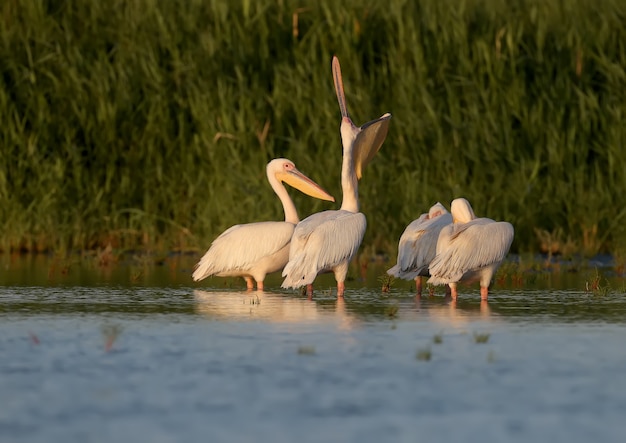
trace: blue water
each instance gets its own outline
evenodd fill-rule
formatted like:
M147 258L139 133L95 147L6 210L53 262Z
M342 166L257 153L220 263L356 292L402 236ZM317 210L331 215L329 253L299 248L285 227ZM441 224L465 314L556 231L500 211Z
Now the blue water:
M467 288L456 304L439 295L417 299L405 285L383 294L378 287L350 288L342 301L321 290L311 301L291 291L261 293L179 284L166 285L70 284L47 285L10 284L0 287L0 442L160 442L225 441L312 442L325 441L384 442L454 441L469 442L622 442L626 431L626 302L620 290L601 296L574 289L499 288L491 293L489 304L481 303L477 288Z

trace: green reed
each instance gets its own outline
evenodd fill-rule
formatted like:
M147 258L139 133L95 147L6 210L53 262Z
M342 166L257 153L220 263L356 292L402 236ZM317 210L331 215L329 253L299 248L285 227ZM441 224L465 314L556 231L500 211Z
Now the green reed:
M349 108L355 122L362 123L388 111L394 114L388 138L376 159L365 172L360 187L361 206L369 224L364 244L394 255L397 239L406 225L438 200L447 205L456 196L468 197L478 215L511 221L517 230L513 251L536 251L541 247L536 232L557 233L584 254L617 250L626 240L626 213L622 196L626 194L626 8L620 0L508 1L504 0L272 1L191 0L187 1L5 0L0 7L0 248L33 250L105 247L169 249L205 249L217 234L234 223L282 218L280 205L265 181L265 164L273 157L285 156L340 200L340 118L329 65L333 53L341 59ZM301 216L337 206L292 192Z

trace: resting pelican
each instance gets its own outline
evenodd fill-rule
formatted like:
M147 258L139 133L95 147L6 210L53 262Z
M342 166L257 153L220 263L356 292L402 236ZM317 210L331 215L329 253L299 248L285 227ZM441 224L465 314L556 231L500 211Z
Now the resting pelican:
M269 162L267 166L267 178L272 188L281 201L285 215L285 222L270 221L236 225L231 227L214 240L210 248L197 264L192 275L193 281L198 281L212 275L223 277L244 277L249 290L253 289L255 280L258 290L263 290L263 284L266 274L282 270L288 261L290 241L295 227L299 220L295 206L282 182L286 183L308 195L320 199L335 202L334 198L296 168L293 162L280 157Z
M486 218L476 218L469 202L463 198L459 198L452 201L451 208L453 223L444 227L441 231L438 239L436 255L428 268L431 276L428 282L435 285L446 284L450 286L452 299L457 300L457 282L471 282L479 280L480 284L481 300L488 300L488 289L493 276L508 252L514 237L514 228L509 222L499 222Z
M422 276L429 276L428 267L435 256L438 237L442 228L452 222L452 217L442 204L438 202L430 208L428 213L423 214L407 226L399 240L397 264L387 271L389 275L407 280L415 279L417 294L420 295L422 291Z
M331 210L313 214L302 221L296 226L289 253L289 260L282 274L285 278L282 284L282 288L295 288L307 285L307 294L311 297L313 290L313 282L319 273L333 271L337 284L337 295L342 298L345 288L345 281L350 261L358 250L366 229L366 217L359 212L358 189L358 181L361 177L363 169L380 149L386 137L391 114L387 113L377 119L367 123L360 127L356 127L348 115L339 61L335 56L332 62L334 82L342 117L340 129L343 148L342 170L341 177L343 200L340 210Z

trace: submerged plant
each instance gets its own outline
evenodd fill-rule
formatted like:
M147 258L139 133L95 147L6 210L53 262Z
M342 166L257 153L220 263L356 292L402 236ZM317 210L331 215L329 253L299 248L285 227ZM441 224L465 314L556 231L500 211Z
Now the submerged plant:
M438 333L440 334L435 334L433 337L433 343L436 344L441 344L443 341L443 333Z
M427 347L426 348L420 349L417 351L416 355L416 359L422 361L430 361L432 356L431 348Z
M31 332L29 332L29 336L31 343L35 345L39 345L40 343L40 341L38 337L35 333Z
M433 284L429 283L426 284L427 288L428 294L431 298L432 297L435 295L435 287Z
M378 281L382 284L382 292L385 293L389 293L393 283L394 283L395 277L391 275L385 273L378 277Z
M384 315L389 318L396 318L398 314L399 308L398 304L394 302L394 304L386 306L384 311Z
M103 335L105 340L105 344L104 346L105 352L109 352L112 348L116 340L119 336L123 328L119 325L103 325L101 329Z
M594 295L603 296L609 295L611 291L611 287L608 281L604 276L600 274L597 268L595 268L595 274L591 276L591 278L585 282L585 288L586 292L590 292L594 294Z
M303 345L298 347L297 353L300 355L314 355L316 354L316 350L314 346L307 345Z
M482 344L487 343L490 337L490 334L488 333L480 333L474 332L473 336L474 338L475 343Z
M130 279L132 283L136 283L142 278L144 274L143 270L139 269L134 269L136 270L132 270L131 274Z

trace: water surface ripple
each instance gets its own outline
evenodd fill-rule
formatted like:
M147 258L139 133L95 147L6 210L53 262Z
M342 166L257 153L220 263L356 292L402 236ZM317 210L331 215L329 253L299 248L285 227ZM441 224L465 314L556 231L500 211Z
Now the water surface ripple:
M291 291L244 292L232 289L176 286L83 285L47 286L9 285L0 288L0 442L105 442L270 441L274 442L353 441L366 442L481 441L619 442L626 432L626 337L624 293L596 296L579 290L520 289L500 288L488 303L479 301L478 290L466 290L456 304L440 295L417 298L402 287L384 295L379 288L350 288L342 301L323 291L310 300Z

